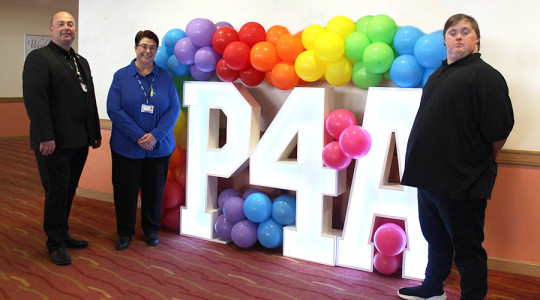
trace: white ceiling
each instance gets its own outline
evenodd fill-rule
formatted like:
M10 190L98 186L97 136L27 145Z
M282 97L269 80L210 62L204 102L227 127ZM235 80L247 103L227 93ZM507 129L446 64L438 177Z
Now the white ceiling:
M0 0L0 4L24 5L41 7L54 8L61 10L74 11L78 11L78 0Z

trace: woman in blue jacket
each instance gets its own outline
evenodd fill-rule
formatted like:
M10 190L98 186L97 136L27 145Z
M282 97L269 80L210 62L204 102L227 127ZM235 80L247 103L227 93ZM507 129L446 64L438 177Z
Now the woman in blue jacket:
M153 62L160 41L152 31L146 30L138 32L135 38L135 47L136 58L127 66L122 68L115 73L109 92L107 102L107 111L112 124L110 144L112 157L112 178L117 224L118 239L114 249L122 250L127 248L135 231L138 195L141 191L141 224L145 237L146 244L152 248L159 244L158 234L161 218L161 208L164 188L166 181L169 161L175 146L173 127L179 115L180 107L177 91L171 75Z

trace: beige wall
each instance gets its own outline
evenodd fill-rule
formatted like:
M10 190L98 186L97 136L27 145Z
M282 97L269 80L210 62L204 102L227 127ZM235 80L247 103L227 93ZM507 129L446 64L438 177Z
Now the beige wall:
M62 8L48 8L20 5L0 4L0 33L2 48L0 58L0 64L2 71L0 74L0 97L22 97L22 71L24 63L24 38L25 34L45 35L50 35L49 29L51 17ZM67 11L72 14L77 22L78 16L78 11ZM73 48L77 51L78 40L76 38Z

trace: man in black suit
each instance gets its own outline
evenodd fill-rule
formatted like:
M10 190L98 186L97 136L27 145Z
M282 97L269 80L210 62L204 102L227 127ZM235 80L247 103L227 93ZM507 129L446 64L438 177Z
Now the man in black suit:
M88 147L98 148L101 143L101 136L93 83L89 65L86 59L75 53L71 46L76 36L76 28L73 16L66 12L59 12L52 17L50 29L51 42L45 47L32 51L26 59L23 72L23 98L30 121L30 146L34 150L42 184L45 191L45 198L43 227L48 238L46 244L52 263L59 265L70 265L71 260L66 248L87 248L87 241L74 239L68 235L68 220L73 199L88 153Z

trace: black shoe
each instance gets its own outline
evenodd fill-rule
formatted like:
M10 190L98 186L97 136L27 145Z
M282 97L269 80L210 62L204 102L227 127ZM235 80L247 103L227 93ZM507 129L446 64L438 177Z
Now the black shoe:
M444 300L447 298L442 286L440 289L429 289L421 285L418 286L414 286L400 289L398 292L398 296L403 299L419 299L440 300Z
M159 243L159 239L157 233L147 234L145 241L148 246L152 247L156 247Z
M131 237L121 236L119 236L117 241L115 245L115 249L118 250L123 250L127 248L128 248L129 242L131 241Z
M67 248L87 248L88 246L88 242L84 240L78 240L68 236L68 237L65 242L66 249Z
M65 248L57 248L55 249L51 249L49 252L49 256L52 263L58 265L62 266L71 264L71 259L68 253Z

